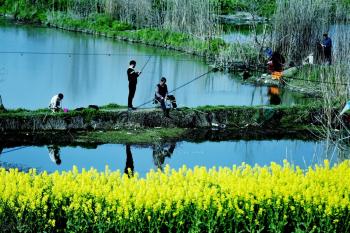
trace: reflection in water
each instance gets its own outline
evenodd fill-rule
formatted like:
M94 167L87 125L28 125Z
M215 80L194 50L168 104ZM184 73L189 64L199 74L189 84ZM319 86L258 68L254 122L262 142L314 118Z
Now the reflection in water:
M129 177L133 176L134 172L134 163L132 155L131 148L129 144L127 144L126 147L126 163L124 171L125 175L126 173Z
M62 164L61 163L60 153L60 149L59 146L55 145L50 145L48 146L47 147L49 152L49 156L52 162L56 163L58 165Z
M279 105L283 102L281 102L280 93L280 89L276 86L272 86L268 88L269 104L272 105Z
M126 172L130 170L129 177L137 173L143 178L154 167L161 170L167 165L176 170L185 165L189 168L193 168L196 166L204 166L208 168L217 167L230 167L244 163L254 166L256 164L261 166L270 165L271 161L282 165L284 160L288 161L293 165L305 169L316 164L323 164L324 159L329 159L331 166L349 158L349 145L344 143L341 148L334 146L333 142L319 141L283 140L238 140L240 141L204 142L199 143L185 142L181 142L170 144L159 144L147 146L112 144L99 145L97 148L87 148L66 146L62 147L52 145L46 146L32 146L9 148L5 146L0 157L0 166L7 168L17 167L22 170L25 168L35 168L39 171L55 172L56 171L71 171L73 166L77 166L79 170L84 168L88 170L93 167L99 171L105 171L107 165L112 172L117 170ZM50 157L52 163L47 157L48 149Z
M153 152L153 160L155 165L158 169L163 170L164 162L165 162L165 158L171 158L172 155L174 151L176 144L177 143L173 143L168 147L168 149L166 144L156 144L152 146Z

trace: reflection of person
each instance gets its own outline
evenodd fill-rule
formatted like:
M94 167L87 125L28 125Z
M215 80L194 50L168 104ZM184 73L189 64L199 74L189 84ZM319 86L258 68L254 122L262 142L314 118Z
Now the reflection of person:
M154 163L157 167L158 169L163 170L163 166L165 161L165 157L166 157L170 158L172 155L176 145L175 143L172 143L169 148L165 149L166 145L163 144L159 144L153 145L153 157Z
M134 170L134 164L132 155L130 146L128 143L126 146L126 163L124 171L125 175L126 173L129 177L132 176L133 176Z
M54 145L50 145L47 147L49 152L49 156L52 162L57 163L55 164L59 165L61 164L60 153L60 148L58 146Z
M137 62L133 60L128 64L130 65L128 69L127 68L127 73L129 84L129 89L128 102L128 106L129 110L136 110L136 108L132 106L134 105L132 103L136 90L138 76L142 73L140 72L135 71L136 63Z
M324 57L326 62L330 65L331 65L332 61L332 41L330 37L329 38L327 33L324 33L323 35L323 39L321 45L323 48Z
M167 108L166 107L165 101L168 99L171 103L173 108L176 109L177 107L176 100L174 96L172 95L168 95L168 89L166 83L166 78L164 77L163 76L160 80L159 84L156 85L155 94L155 99L160 102L162 108L166 117L169 117L169 112Z
M61 102L63 98L64 97L62 93L58 93L60 94L53 96L50 102L49 108L54 112L57 112L61 110Z
M272 86L268 88L268 93L270 104L271 105L277 105L281 104L280 91L280 89L276 86Z

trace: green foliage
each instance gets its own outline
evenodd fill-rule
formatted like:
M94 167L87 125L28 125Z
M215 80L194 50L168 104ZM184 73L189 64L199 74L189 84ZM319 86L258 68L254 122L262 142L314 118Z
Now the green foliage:
M238 11L246 11L254 13L256 13L259 15L268 17L272 16L276 8L276 0L245 0L247 1L241 0L214 0L218 2L222 14L231 14Z
M172 32L168 30L152 29L142 29L135 31L129 31L121 32L117 35L127 38L149 44L161 46L171 48L180 49L190 53L193 53L201 55L213 55L218 53L220 49L226 46L226 44L223 40L219 39L214 39L209 42L207 41L195 38L187 34L175 32Z
M214 0L218 2L220 9L222 14L228 14L233 13L237 11L240 11L247 10L247 8L246 1L238 0Z
M122 106L118 104L113 103L109 103L111 104L108 104L104 106L98 107L101 109L115 109L126 108L126 106Z
M75 18L71 17L64 13L55 13L51 15L47 22L48 23L61 26L62 27L67 27L77 29L88 30L94 32L107 34L113 36L117 35L119 31L129 30L133 28L132 26L126 23L114 20L111 16L104 14L93 14L86 18Z

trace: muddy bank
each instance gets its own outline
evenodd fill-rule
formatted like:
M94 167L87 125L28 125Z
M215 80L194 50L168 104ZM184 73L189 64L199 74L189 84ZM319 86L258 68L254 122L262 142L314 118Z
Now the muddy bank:
M319 119L321 118L322 112L318 106L296 106L292 107L272 106L262 106L260 107L206 107L190 109L188 108L183 108L179 110L172 110L170 113L170 118L164 117L163 112L159 109L143 109L130 112L125 109L105 109L96 111L87 109L82 111L73 111L66 113L53 113L36 111L8 112L0 114L0 133L11 132L26 132L31 133L43 131L43 132L56 131L106 131L128 129L153 128L157 127L190 129L201 128L230 128L235 129L244 128L265 129L277 127L286 130L311 127L320 125Z
M175 142L183 141L200 143L206 141L217 141L250 140L280 140L284 139L303 140L308 141L317 139L316 135L308 129L295 129L285 132L281 129L277 128L273 129L256 129L248 127L240 129L217 129L213 128L207 129L188 129L172 131L168 129L141 129L135 130L103 131L92 131L88 132L84 131L68 132L69 131L31 132L6 132L0 134L0 147L5 148L36 145L36 146L53 144L60 146L78 146L86 148L95 148L99 145L108 143L142 145L148 145L156 143Z

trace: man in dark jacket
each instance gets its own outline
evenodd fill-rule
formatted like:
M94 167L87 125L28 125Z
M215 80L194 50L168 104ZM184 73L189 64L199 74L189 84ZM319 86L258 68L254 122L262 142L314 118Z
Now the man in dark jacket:
M169 112L167 108L166 107L165 101L168 99L169 99L171 103L173 108L176 109L177 107L176 100L174 96L172 95L168 95L168 89L166 83L166 78L164 77L162 77L159 84L157 84L155 91L155 99L160 103L166 117L169 117Z
M332 41L330 37L329 38L327 33L324 33L323 36L323 40L321 45L322 45L324 53L324 57L326 61L330 66L332 62Z
M128 78L129 84L129 89L128 102L128 106L129 110L136 110L136 108L132 106L134 105L132 103L136 90L138 76L142 73L140 72L135 71L136 63L137 62L133 60L129 63L130 65L127 71Z

